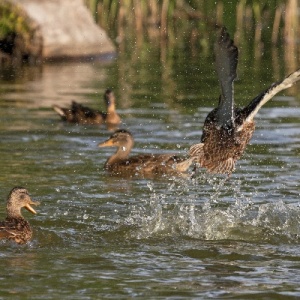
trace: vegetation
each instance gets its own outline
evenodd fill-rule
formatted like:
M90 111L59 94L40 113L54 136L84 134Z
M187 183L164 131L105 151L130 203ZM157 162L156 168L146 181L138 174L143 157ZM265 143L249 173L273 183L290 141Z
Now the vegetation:
M29 35L30 29L29 29L27 20L23 17L21 12L19 11L18 11L17 7L14 7L7 2L3 0L0 0L0 40L5 38L8 35L12 33L17 33L21 35L26 39Z
M261 43L264 39L273 43L278 43L279 40L288 41L294 40L298 33L297 18L297 0L241 0L225 1L185 0L86 0L87 5L91 10L99 24L113 35L121 42L124 38L124 34L133 34L138 39L145 37L152 40L165 39L171 42L178 38L178 34L179 30L191 34L190 38L193 39L193 35L201 36L204 30L208 31L216 24L225 24L232 31L236 31L236 38L251 34L257 43Z
M210 65L214 38L213 34L216 24L225 25L241 51L239 67L239 72L247 81L249 68L262 80L267 76L277 79L282 77L298 68L300 54L296 43L299 33L297 10L298 0L235 0L231 1L183 0L85 0L100 26L105 29L118 45L118 89L129 97L135 85L143 86L144 82L152 79L151 72L157 72L161 73L162 89L166 99L184 99L184 95L178 96L180 82L179 77L187 75L183 72L194 75L189 77L188 94L200 79L195 76L195 69L186 70L186 58L195 62L194 66L211 72L205 72L210 80L209 75L213 74L215 80L214 68ZM197 60L200 51L203 58L207 56L207 61ZM253 78L249 78L249 85L253 90ZM136 78L130 87L130 78ZM184 64L185 68L176 68ZM159 86L158 82L150 86ZM158 61L152 58L158 56ZM160 62L154 67L154 62ZM114 80L109 85L114 86ZM134 77L137 72L140 76Z

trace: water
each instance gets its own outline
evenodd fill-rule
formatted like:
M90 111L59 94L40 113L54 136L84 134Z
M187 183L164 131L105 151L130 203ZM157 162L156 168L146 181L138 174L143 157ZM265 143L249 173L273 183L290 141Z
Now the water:
M104 162L114 150L97 148L97 144L112 134L104 127L64 125L51 108L52 103L67 105L72 100L102 108L102 94L108 86L116 92L118 110L123 119L122 127L127 128L133 133L136 142L133 153L185 153L190 145L199 142L203 120L217 100L219 91L212 62L212 56L201 52L192 58L187 50L177 49L176 56L169 55L166 61L161 61L157 52L148 48L131 57L121 53L118 58L103 62L55 64L2 72L0 91L1 178L0 183L2 201L0 217L5 218L5 200L10 189L17 185L26 186L33 198L41 202L36 217L24 211L34 230L34 238L28 245L20 246L0 241L0 265L3 271L0 276L1 299L128 299L132 298L149 299L289 299L300 297L300 249L299 167L300 132L298 86L275 98L257 116L257 128L252 140L232 177L227 181L222 177L206 176L200 173L195 179L174 178L132 179L109 176L103 169ZM259 69L256 62L241 58L239 69L240 78L236 85L236 100L245 103L278 77L273 74L270 58L266 53ZM279 57L280 66L285 66L283 60ZM282 67L280 75L287 71Z

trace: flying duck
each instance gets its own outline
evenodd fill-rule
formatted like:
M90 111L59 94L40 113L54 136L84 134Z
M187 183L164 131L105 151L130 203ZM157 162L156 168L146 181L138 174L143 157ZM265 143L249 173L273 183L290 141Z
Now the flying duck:
M214 47L218 79L221 87L221 94L217 108L213 109L207 116L204 123L201 143L191 146L189 153L191 157L195 157L197 163L211 173L225 174L229 175L234 171L236 162L242 155L253 134L255 127L254 117L263 105L281 91L290 87L300 79L300 69L291 74L281 81L276 82L253 99L248 105L243 108L236 107L234 103L234 96L233 83L237 76L236 72L238 61L238 50L231 39L225 28L223 27L217 40Z

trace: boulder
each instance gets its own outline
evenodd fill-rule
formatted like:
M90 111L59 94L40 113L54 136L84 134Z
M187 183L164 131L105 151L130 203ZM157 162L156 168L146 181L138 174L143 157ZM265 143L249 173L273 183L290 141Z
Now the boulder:
M17 20L24 20L25 29L15 32L16 38L15 46L16 53L20 52L22 56L30 56L43 59L53 59L76 58L92 57L115 52L115 48L105 31L98 26L94 21L90 12L84 4L82 0L0 0L0 5L10 5L10 9L18 16Z

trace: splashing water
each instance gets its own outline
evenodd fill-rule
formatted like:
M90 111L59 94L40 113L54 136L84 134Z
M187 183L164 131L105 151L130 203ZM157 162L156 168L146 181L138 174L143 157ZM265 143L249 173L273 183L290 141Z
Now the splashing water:
M154 236L184 236L197 239L212 240L244 240L256 242L269 242L273 243L284 242L298 243L300 235L300 207L286 203L280 200L273 203L253 204L252 198L243 194L241 180L232 181L204 176L190 180L176 180L169 184L165 193L157 193L153 183L147 185L151 192L151 199L144 199L142 206L133 206L130 215L125 222L135 228L130 234L132 238L142 239ZM222 200L221 195L231 193L234 201L227 202ZM200 191L196 194L188 192L196 187ZM209 182L211 190L204 188ZM254 192L251 197L255 197ZM184 195L186 196L183 202Z

